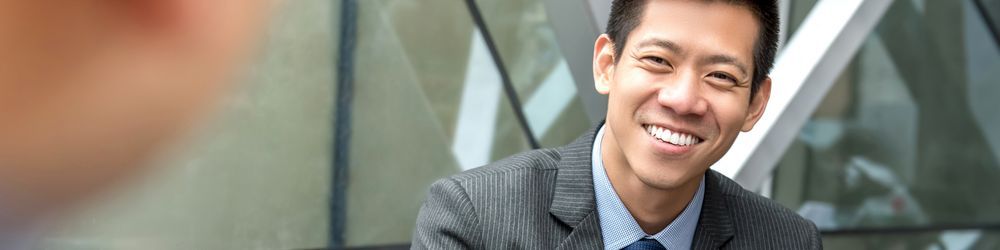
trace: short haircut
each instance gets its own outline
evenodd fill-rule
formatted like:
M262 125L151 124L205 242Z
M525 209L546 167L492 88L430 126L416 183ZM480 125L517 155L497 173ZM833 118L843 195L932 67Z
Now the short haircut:
M753 60L754 66L751 88L751 100L760 87L761 82L766 78L773 65L777 50L779 31L779 18L777 0L702 0L706 1L718 1L746 7L752 12L759 24L759 33L754 45ZM610 37L614 47L615 64L620 59L629 34L633 30L639 25L647 0L615 0L612 5L609 19L605 33Z

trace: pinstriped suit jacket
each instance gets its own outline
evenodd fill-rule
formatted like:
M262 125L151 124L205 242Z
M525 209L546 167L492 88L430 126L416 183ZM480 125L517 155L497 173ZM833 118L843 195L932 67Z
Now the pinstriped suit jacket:
M412 245L412 249L603 249L601 230L595 200L591 168L591 151L598 126L568 145L555 149L541 149L518 154L491 164L439 180L431 185L429 193L419 213ZM693 241L693 249L822 249L821 240L815 225L775 202L741 188L737 183L710 169L706 174L705 193L702 210Z

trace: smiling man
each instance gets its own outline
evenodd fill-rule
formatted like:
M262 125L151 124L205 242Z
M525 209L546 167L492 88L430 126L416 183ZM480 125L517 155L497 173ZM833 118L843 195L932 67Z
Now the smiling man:
M727 152L740 132L750 131L764 111L772 83L767 74L773 63L777 45L778 19L776 1L617 0L613 2L606 33L597 38L594 49L593 64L596 91L609 97L606 121L573 142L561 148L531 151L443 179L433 184L418 218L413 247L419 249L487 248L518 249L817 249L822 247L817 229L813 224L773 201L743 189L733 181L708 168Z

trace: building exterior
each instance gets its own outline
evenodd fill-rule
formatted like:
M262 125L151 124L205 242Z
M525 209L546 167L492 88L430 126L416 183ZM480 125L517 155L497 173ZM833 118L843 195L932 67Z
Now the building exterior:
M593 91L590 59L594 40L606 24L609 1L515 0L375 0L357 1L291 0L275 17L258 62L247 70L246 83L226 101L226 110L183 150L167 158L147 179L94 204L42 239L42 247L60 249L222 249L407 248L418 209L429 184L436 179L526 150L564 145L604 117L605 99ZM772 101L755 131L740 136L730 153L713 167L750 189L772 198L817 223L827 248L1000 249L1000 144L1000 2L983 0L782 0L783 42L773 74Z

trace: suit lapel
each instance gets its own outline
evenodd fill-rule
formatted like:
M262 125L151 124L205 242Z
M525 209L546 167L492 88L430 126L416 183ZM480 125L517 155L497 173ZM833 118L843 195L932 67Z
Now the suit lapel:
M597 130L604 122L600 122L596 127L574 141L558 150L561 157L558 167L553 198L549 213L573 230L568 237L560 244L560 248L570 249L593 248L601 248L603 244L600 228L600 224L597 216L592 173L592 149Z
M720 174L710 169L706 174L705 193L702 209L697 228L694 236L693 249L719 249L724 245L733 237L734 233L732 222L722 189L720 178Z
M603 249L604 245L600 224L597 212L592 212L585 216L584 218L560 244L556 249Z

